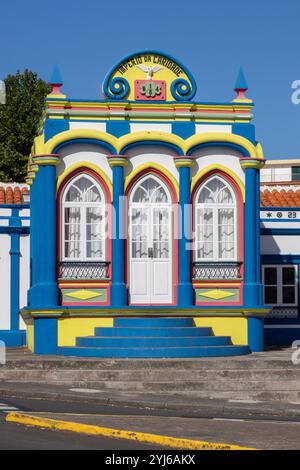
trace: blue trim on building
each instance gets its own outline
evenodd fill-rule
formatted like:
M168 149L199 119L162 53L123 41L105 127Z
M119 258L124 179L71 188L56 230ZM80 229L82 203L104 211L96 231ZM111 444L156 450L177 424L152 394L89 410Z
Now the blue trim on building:
M254 144L256 143L255 136L255 127L253 124L243 123L232 124L232 133L238 135L239 135L247 139Z
M261 228L260 233L262 235L273 235L271 236L278 235L295 236L299 236L300 234L300 228L289 229L283 228L284 229L270 228Z
M129 121L120 121L108 120L110 121L106 121L106 131L110 134L118 138L129 133L130 133L130 125Z
M53 137L58 134L62 132L70 130L69 129L69 121L64 119L47 119L45 122L44 126L44 130L45 142L46 142Z
M195 130L196 130L194 122L173 122L172 125L172 133L184 139L186 139L190 137L195 134Z

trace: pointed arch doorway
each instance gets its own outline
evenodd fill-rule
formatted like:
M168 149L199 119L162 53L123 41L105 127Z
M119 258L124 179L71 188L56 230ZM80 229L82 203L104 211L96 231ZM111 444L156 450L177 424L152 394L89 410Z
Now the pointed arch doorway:
M129 195L129 218L128 261L129 299L131 304L151 305L172 304L173 300L173 231L172 198L168 188L157 175L148 174L136 182Z

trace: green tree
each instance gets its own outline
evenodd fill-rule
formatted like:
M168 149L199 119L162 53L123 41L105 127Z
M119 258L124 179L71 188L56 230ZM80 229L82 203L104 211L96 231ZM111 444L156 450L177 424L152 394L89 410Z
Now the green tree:
M19 182L23 182L27 172L28 157L30 153L34 138L37 134L37 128L44 104L46 96L51 90L47 84L34 73L26 69L23 74L19 71L14 75L8 75L5 80L6 90L6 105L0 105L0 181L6 182L10 181Z

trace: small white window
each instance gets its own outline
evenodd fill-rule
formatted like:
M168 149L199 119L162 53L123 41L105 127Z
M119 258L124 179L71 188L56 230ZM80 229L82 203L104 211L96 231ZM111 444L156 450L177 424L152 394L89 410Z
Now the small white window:
M297 265L266 265L262 267L263 273L264 295L264 304L275 306L296 306L298 300L297 289L298 285L297 278Z
M195 237L196 242L195 257L196 261L237 261L237 251L236 208L237 204L234 191L224 179L218 176L214 176L201 185L196 194L195 201L195 226L196 230Z
M63 261L90 261L105 260L105 225L106 227L105 199L104 194L99 184L93 178L88 175L80 175L71 180L64 191L62 201L62 255Z

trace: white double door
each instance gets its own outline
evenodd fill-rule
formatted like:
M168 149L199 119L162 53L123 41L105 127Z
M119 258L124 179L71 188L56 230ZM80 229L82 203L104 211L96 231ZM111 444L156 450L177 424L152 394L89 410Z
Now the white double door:
M158 304L171 304L173 299L173 260L172 245L173 235L172 208L169 195L159 180L153 177L143 180L131 199L129 207L129 281L130 303L151 305Z

